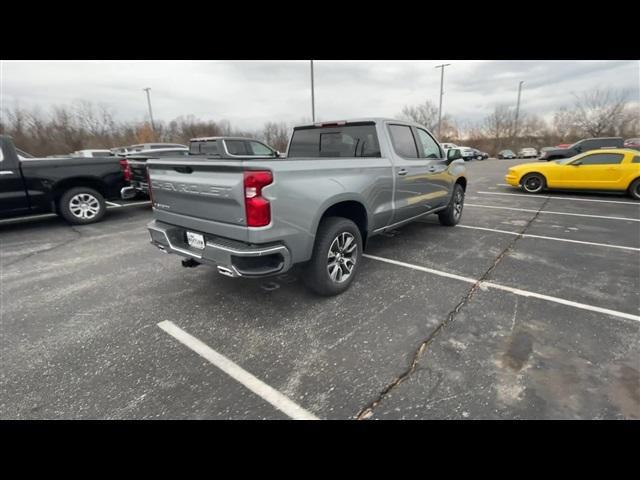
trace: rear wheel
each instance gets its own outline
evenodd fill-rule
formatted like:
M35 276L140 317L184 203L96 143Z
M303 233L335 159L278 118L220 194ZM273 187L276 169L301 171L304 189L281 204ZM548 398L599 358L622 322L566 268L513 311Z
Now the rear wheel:
M525 175L521 182L521 187L525 192L534 194L539 193L545 188L546 183L545 179L542 175L535 173Z
M362 253L362 236L356 224L351 220L341 217L328 217L321 222L316 237L313 255L305 270L304 280L308 287L318 294L326 296L336 295L347 290L355 278Z
M61 216L70 223L77 224L87 224L97 222L104 216L106 209L105 201L102 195L95 190L87 187L74 187L63 194L58 203L58 210Z
M628 190L631 197L635 199L640 200L640 177L632 182Z
M454 186L452 197L446 209L438 213L440 224L446 226L454 226L459 223L461 217L464 204L464 190L461 185L457 183Z

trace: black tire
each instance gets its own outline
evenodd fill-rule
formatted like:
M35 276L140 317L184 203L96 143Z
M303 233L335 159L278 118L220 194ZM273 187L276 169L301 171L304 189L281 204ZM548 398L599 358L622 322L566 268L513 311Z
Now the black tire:
M640 178L633 180L628 190L629 195L633 198L637 200L640 200Z
M58 212L68 222L74 224L88 224L100 221L106 212L106 204L103 196L97 191L88 187L74 187L64 193L60 198L58 202Z
M540 174L536 173L531 173L524 176L521 181L521 187L524 192L532 194L537 194L542 192L546 187L546 180L544 176Z
M304 281L309 288L319 295L330 296L339 294L347 290L356 276L362 256L363 245L361 233L354 222L342 217L327 217L320 223L315 241L312 258L306 266L304 273ZM340 246L340 237L344 238L343 245L352 237L346 248L340 251L339 260L330 263L330 250L336 251L333 249ZM350 258L353 262L351 271L346 275ZM353 244L355 240L355 251L346 252ZM341 281L338 276L342 277L348 275ZM330 271L335 277L330 276Z
M464 204L464 190L460 184L455 183L451 199L446 209L438 213L439 221L442 226L454 226L458 224L461 218Z

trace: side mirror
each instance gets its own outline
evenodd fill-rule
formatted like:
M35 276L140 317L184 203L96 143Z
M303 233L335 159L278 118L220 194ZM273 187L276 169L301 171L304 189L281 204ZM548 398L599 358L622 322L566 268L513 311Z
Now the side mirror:
M447 160L449 161L453 161L458 159L462 159L462 157L461 153L459 149L449 149L447 152Z

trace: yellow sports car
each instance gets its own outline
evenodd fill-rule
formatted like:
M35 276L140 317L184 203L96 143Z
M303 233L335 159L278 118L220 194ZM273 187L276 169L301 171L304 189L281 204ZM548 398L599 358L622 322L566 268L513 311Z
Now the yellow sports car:
M505 179L508 184L514 186L520 186L526 193L538 193L546 189L571 189L628 192L634 199L640 199L640 151L629 149L601 149L583 153L570 158L547 162L525 163L509 168Z

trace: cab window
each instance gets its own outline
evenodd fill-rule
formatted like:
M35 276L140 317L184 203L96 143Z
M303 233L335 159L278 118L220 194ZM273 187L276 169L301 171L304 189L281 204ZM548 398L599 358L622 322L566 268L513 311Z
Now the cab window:
M422 158L427 158L438 159L442 158L442 154L438 145L436 141L424 130L417 128L418 138L422 146L423 153Z
M624 158L624 154L616 154L600 153L598 154L594 154L583 157L579 160L583 165L592 165L615 164L620 164Z

